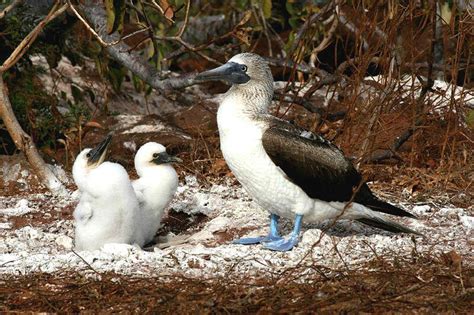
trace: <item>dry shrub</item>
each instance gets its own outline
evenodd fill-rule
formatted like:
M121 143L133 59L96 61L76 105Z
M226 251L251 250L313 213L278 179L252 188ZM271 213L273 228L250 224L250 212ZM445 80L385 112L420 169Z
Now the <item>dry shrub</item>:
M467 313L472 309L474 297L474 270L470 267L464 267L459 255L453 251L437 257L415 255L411 259L399 258L391 261L380 257L356 269L329 269L315 264L312 272L303 274L301 270L296 269L277 274L265 274L255 277L232 273L224 278L198 279L181 276L166 276L152 275L146 278L135 278L109 273L85 276L83 272L56 274L36 274L31 276L4 278L0 290L0 308L2 312L10 311L77 312L81 311L96 312L114 312L118 311L174 313L184 314L195 313L271 313L317 312L322 313L372 312L419 312L423 313L444 312Z

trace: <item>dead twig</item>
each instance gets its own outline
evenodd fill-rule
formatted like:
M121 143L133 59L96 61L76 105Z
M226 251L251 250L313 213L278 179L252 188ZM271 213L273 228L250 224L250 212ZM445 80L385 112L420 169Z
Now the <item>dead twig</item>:
M312 50L310 57L309 65L312 67L315 67L315 61L316 63L318 53L322 51L328 46L332 39L337 28L339 20L337 17L338 6L336 6L336 13L331 17L333 17L333 21L331 26L327 33L322 40L319 45Z
M76 16L82 23L87 29L99 42L102 46L106 47L116 45L123 39L120 38L116 40L109 42L104 41L100 35L93 29L85 19L76 9L70 0L68 0L68 3L71 9Z
M55 4L46 17L46 18L41 21L22 41L12 53L4 62L0 68L0 74L6 71L14 65L25 53L30 47L47 24L63 13L68 7L67 3L58 8L58 4Z
M437 36L436 22L436 3L434 3L434 8L432 8L432 36L430 49L428 53L428 67L427 80L425 81L421 76L416 75L422 86L420 94L415 103L415 109L416 111L414 124L410 128L403 132L400 136L396 138L390 148L379 153L376 153L366 160L366 162L377 162L397 156L396 152L415 132L423 124L424 120L425 104L424 105L425 98L428 92L431 91L435 81L432 78L433 74L434 54Z
M23 0L14 0L13 2L3 9L0 13L0 19L1 19L11 11L17 6L23 2Z
M155 39L166 41L173 41L178 43L184 47L188 50L195 53L208 61L217 65L221 65L222 63L213 58L208 56L204 54L198 49L191 44L183 40L182 36L188 24L189 18L190 0L186 4L185 19L178 33L174 36L161 36L155 35L154 38Z
M117 43L113 45L106 45L104 46L110 56L144 81L154 88L161 91L165 91L169 89L176 89L186 87L195 84L194 79L195 75L188 75L183 77L162 79L160 73L138 53L134 51L130 51L130 47L121 40L119 33L108 34L106 28L106 13L102 4L92 0L85 0L84 3L77 6L82 12L84 16L88 21L90 27L89 31L93 30L101 39L101 43Z

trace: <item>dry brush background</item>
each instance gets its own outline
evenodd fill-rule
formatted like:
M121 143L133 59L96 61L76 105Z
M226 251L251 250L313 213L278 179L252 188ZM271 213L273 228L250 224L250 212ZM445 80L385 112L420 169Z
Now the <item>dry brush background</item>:
M0 190L2 196L24 196L49 190L58 196L74 189L74 185L63 180L44 163L59 164L68 172L79 149L96 142L111 129L116 128L116 141L110 156L133 174L132 153L118 143L133 143L137 146L152 139L162 142L186 161L178 169L182 178L192 173L204 187L232 179L220 152L215 120L216 105L209 100L211 94L225 92L226 86L217 84L195 85L195 73L224 62L239 51L254 51L268 59L276 81L273 113L324 136L339 145L377 190L401 202L408 195L410 203L434 201L462 208L472 217L474 200L474 71L474 12L470 1L368 1L186 1L150 0L0 1L0 164L3 168ZM0 310L5 311L43 311L60 312L97 311L230 312L423 312L468 312L474 308L474 273L472 256L464 256L454 251L435 253L413 251L410 258L379 255L358 268L325 269L324 263L314 262L313 272L291 268L268 277L231 273L225 278L196 279L180 275L172 276L129 277L119 274L88 271L31 274L24 276L2 275L0 279ZM25 158L18 152L23 152L35 175L25 185L17 180L7 181L6 166L11 161L26 168ZM41 214L13 217L13 225L18 227L50 223ZM191 228L174 212L165 224L165 229L181 231ZM61 218L70 218L73 208L61 209ZM173 128L157 128L162 121Z

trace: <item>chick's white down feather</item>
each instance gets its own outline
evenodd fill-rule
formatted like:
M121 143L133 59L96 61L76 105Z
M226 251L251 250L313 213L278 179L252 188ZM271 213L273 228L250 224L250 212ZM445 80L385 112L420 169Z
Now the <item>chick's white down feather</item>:
M135 157L135 166L139 179L133 181L133 187L139 203L142 215L140 230L140 237L145 244L152 241L160 225L161 219L166 208L172 199L178 187L178 176L175 170L170 163L157 164L153 161L156 155L166 153L166 149L163 145L153 142L149 142L140 147Z
M80 192L80 200L74 212L75 226L75 246L77 250L93 250L98 249L107 243L122 243L143 245L143 242L136 235L141 216L138 202L126 170L120 164L105 162L95 167L88 166L87 155L92 149L84 149L77 157L73 167L73 176Z

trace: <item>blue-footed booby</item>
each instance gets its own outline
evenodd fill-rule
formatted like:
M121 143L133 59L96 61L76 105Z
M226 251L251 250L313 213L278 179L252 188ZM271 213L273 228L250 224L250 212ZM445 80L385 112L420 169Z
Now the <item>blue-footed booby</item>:
M93 149L85 149L77 156L73 166L73 177L81 195L79 202L73 214L75 221L75 249L80 250L91 250L100 249L105 243L122 243L144 245L135 236L140 220L139 205L130 180L126 170L119 164L104 161L107 150L111 140L110 135Z
M183 162L178 158L168 154L164 146L155 142L149 142L141 146L137 152L134 160L135 168L140 178L132 182L132 184L138 200L142 215L142 223L140 229L145 244L152 241L160 225L161 219L165 209L169 204L173 197L178 187L178 176L171 163L176 162Z
M268 249L279 251L291 250L298 242L302 221L315 222L339 218L356 220L368 225L394 232L418 233L389 219L383 213L414 218L412 214L377 198L371 191L358 172L339 148L321 136L312 133L269 114L268 109L273 97L273 78L267 62L261 57L252 53L244 53L233 56L225 65L199 74L196 79L202 81L222 80L232 85L221 100L217 114L217 119L222 153L229 167L242 185L259 205L270 212L270 231L267 237L243 238L233 242L241 244L250 244L261 243ZM294 228L289 239L282 238L278 231L278 217L295 218Z

